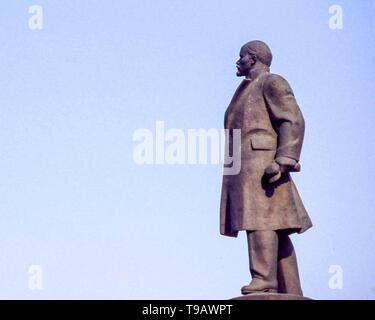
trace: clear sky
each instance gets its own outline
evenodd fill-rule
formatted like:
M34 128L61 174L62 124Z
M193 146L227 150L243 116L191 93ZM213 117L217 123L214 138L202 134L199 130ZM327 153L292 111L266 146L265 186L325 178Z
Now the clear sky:
M250 40L259 39L268 43L275 55L271 71L283 75L291 84L306 121L306 131L301 162L303 171L292 175L315 227L302 235L293 236L305 295L318 299L375 299L375 204L374 187L375 169L374 110L375 2L371 0L345 1L276 0L272 1L188 1L54 0L7 1L0 4L0 298L36 299L40 298L193 299L225 299L240 295L240 287L249 282L246 240L243 234L236 239L219 236L219 209L222 165L136 165L133 160L133 132L139 128L155 129L155 121L162 120L167 128L222 128L224 112L240 80L235 75L235 65L241 45ZM37 4L43 7L43 30L29 29L29 6ZM328 24L331 14L327 11L332 4L339 4L343 11L343 29L332 30ZM42 271L42 290L30 288L29 267L36 264ZM343 272L343 287L335 290L329 287L331 266L339 266Z

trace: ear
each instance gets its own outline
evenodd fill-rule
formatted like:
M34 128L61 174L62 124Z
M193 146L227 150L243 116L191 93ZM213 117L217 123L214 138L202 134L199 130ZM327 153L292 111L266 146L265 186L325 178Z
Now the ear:
M250 54L250 62L252 66L255 65L256 61L257 63L257 59L256 55L252 54Z

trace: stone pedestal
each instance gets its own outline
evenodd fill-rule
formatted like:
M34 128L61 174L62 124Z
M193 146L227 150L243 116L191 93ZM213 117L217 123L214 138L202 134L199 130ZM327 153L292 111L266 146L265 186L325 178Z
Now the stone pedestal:
M249 294L233 298L230 300L312 300L312 299L302 296L290 294L272 293L252 293L254 294Z

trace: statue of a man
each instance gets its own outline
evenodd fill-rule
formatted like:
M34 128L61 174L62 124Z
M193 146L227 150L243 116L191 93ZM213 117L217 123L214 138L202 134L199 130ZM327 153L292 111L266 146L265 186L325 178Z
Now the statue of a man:
M241 129L241 143L240 148L241 170L237 175L223 175L221 203L220 231L222 235L237 237L239 231L246 230L247 234L250 269L252 281L241 289L242 294L262 292L275 292L302 295L295 252L289 236L292 233L302 233L312 226L311 222L289 173L300 171L299 161L304 135L304 119L295 99L293 92L287 81L279 75L270 73L272 54L268 46L263 41L252 41L245 44L240 51L240 57L237 63L237 76L245 78L238 87L225 114L225 127L229 133L227 139L233 139L231 132L235 129Z

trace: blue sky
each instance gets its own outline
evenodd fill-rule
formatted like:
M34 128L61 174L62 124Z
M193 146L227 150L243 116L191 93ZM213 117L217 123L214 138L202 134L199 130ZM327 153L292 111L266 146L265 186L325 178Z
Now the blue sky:
M293 236L305 295L318 299L375 299L374 236L375 220L373 186L375 168L374 111L374 12L375 4L372 0L349 1L176 1L98 1L7 0L0 3L0 36L2 47L0 56L0 298L37 299L41 298L174 299L225 299L239 295L241 286L249 282L246 242L244 235L236 239L219 236L219 208L222 165L136 165L132 157L135 144L132 139L134 131L140 128L154 129L156 120L163 120L167 128L222 128L224 112L240 80L235 75L235 63L241 45L250 40L261 39L268 43L274 54L272 71L288 78L306 120L306 132L301 161L302 172L292 175L315 227L302 235ZM344 29L335 31L328 27L328 8L333 4L341 5L344 13ZM43 30L28 29L29 5L43 6L44 20ZM29 265L40 265L43 271L43 290L29 290ZM328 287L331 265L340 265L343 271L343 288L334 290Z

